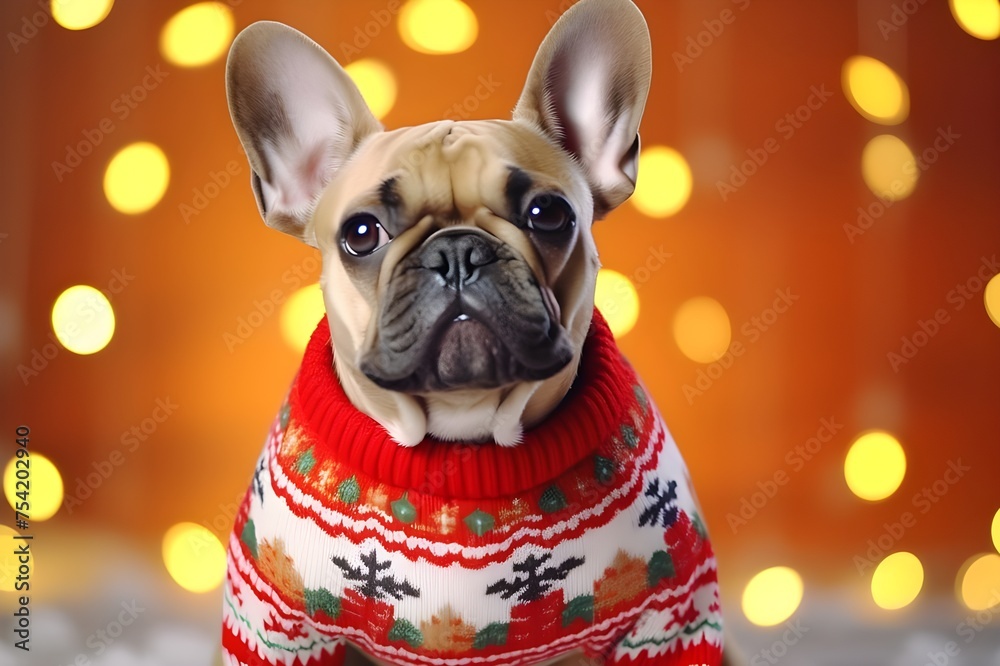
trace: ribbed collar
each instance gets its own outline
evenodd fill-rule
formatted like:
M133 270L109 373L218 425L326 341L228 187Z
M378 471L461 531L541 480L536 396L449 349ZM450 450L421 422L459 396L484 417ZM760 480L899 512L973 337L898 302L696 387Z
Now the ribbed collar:
M405 448L395 443L378 423L354 407L342 389L333 366L333 352L328 324L324 317L311 337L291 398L291 419L307 426L315 440L314 454L318 460L329 457L368 476L407 490L456 499L482 499L513 496L559 477L593 452L616 433L630 406L635 405L635 374L621 356L605 320L596 309L582 356L580 370L569 393L547 420L525 433L522 443L509 449L490 444L445 442L428 438L415 447Z

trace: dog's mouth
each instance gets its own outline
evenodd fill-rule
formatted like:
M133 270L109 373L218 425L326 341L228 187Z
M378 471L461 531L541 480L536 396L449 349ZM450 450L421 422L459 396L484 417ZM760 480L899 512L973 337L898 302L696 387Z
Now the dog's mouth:
M363 357L361 371L380 387L401 392L416 393L479 388L496 388L525 381L537 381L549 378L564 368L573 358L572 348L557 318L546 312L547 326L541 329L530 325L519 326L521 335L510 335L511 322L502 313L481 313L458 300L438 318L422 342L396 353L380 345Z

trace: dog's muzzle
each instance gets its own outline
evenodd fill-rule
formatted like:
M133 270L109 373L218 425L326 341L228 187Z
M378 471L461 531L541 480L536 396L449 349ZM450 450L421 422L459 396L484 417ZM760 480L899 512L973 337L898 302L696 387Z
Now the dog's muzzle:
M360 366L365 375L384 388L413 393L469 388L494 388L519 382L547 379L567 365L574 353L559 319L559 308L551 291L540 283L523 257L510 246L483 231L454 228L437 232L397 264L388 283L382 307L377 316L377 336L371 348L363 355Z

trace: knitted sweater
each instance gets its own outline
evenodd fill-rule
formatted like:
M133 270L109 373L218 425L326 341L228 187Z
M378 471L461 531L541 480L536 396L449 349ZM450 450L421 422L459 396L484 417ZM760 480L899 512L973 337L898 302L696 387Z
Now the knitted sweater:
M223 646L227 664L316 666L343 663L346 640L383 662L410 666L513 665L541 663L577 649L601 663L715 665L721 661L721 618L714 558L683 461L662 420L629 365L623 360L603 319L596 312L577 379L561 405L516 448L426 440L414 448L398 447L380 426L349 403L335 375L328 323L318 325L287 399L271 429L230 540L224 604Z

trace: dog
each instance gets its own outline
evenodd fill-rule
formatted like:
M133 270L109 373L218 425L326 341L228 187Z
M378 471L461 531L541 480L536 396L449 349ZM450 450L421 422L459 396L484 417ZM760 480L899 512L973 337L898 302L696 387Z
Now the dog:
M640 123L651 81L651 45L645 19L630 0L581 0L560 17L539 48L511 120L443 121L384 131L341 66L308 37L280 23L255 22L234 39L227 66L227 93L234 124L251 166L253 192L265 223L320 250L325 312L262 453L231 537L224 603L223 650L226 664L341 664L350 646L376 663L416 665L597 663L720 664L722 621L714 557L686 468L661 418L593 305L599 262L591 227L632 195L637 175Z

